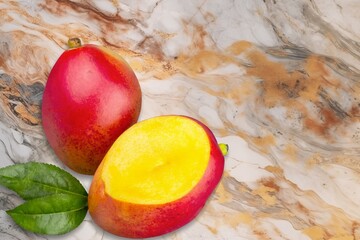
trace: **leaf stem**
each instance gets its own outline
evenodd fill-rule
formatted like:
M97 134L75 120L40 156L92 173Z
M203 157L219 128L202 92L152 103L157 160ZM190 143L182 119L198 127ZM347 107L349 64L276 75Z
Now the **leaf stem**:
M218 144L218 145L224 157L225 156L226 156L228 152L229 148L228 144L222 143Z
M81 39L76 37L74 38L70 38L68 41L68 46L70 49L75 48L81 47L82 46Z

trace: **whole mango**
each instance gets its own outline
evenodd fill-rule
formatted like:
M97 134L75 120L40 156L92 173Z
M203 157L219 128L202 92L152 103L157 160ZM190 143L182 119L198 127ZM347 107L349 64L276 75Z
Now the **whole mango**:
M45 134L50 145L60 160L71 169L81 174L93 174L112 144L124 131L137 122L141 108L142 95L139 82L134 72L122 57L104 47L91 44L80 45L80 39L70 39L69 44L70 48L62 53L50 72L43 94L42 107L42 123Z

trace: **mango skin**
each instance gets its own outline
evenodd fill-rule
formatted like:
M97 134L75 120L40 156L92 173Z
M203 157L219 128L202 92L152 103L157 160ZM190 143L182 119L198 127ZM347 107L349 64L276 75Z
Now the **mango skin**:
M190 192L181 198L171 202L163 204L136 204L129 202L118 201L106 193L104 183L101 178L103 162L101 163L94 176L89 192L88 200L89 212L94 222L103 229L115 235L130 238L145 238L158 236L169 233L178 229L190 222L198 215L203 208L207 200L215 189L221 179L224 169L224 157L213 134L209 128L197 120L188 117L196 122L203 127L209 139L210 149L209 163L202 178ZM187 116L178 116L182 118ZM136 151L136 145L133 150Z
M131 68L122 58L103 47L89 44L77 48L66 50L59 58L50 72L44 91L42 103L42 123L45 134L50 145L60 160L71 169L79 173L93 175L106 153L118 136L137 121L141 110L141 90L137 77Z

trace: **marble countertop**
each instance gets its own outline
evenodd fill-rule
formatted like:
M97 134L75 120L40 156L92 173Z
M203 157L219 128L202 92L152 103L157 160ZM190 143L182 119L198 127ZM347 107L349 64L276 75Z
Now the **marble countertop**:
M0 167L31 161L52 163L64 168L48 145L41 126L41 100L47 77L55 61L66 48L67 38L78 36L85 42L103 45L122 55L136 72L143 92L143 104L140 120L163 114L183 114L199 119L209 126L219 141L229 144L230 148L221 182L200 215L188 225L175 232L155 239L183 240L188 239L225 239L234 240L263 239L320 240L324 239L343 240L355 240L360 238L360 2L355 0L299 0L295 1L275 0L197 0L191 1L161 0L112 1L78 0L0 0ZM0 240L22 239L64 239L99 240L122 239L104 232L93 223L89 215L77 229L63 236L54 237L35 235L24 231L15 225L5 211L18 205L20 199L11 191L0 187ZM88 188L92 178L71 172Z

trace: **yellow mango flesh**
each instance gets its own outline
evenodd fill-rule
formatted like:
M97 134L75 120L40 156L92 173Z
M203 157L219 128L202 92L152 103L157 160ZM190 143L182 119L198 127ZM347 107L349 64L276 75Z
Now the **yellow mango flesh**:
M101 177L105 186L105 192L116 200L140 204L160 204L170 202L180 198L184 196L193 189L202 177L207 167L210 156L210 144L208 136L202 127L196 122L188 118L180 116L163 116L143 121L131 127L120 136L113 145L103 160L103 169Z

